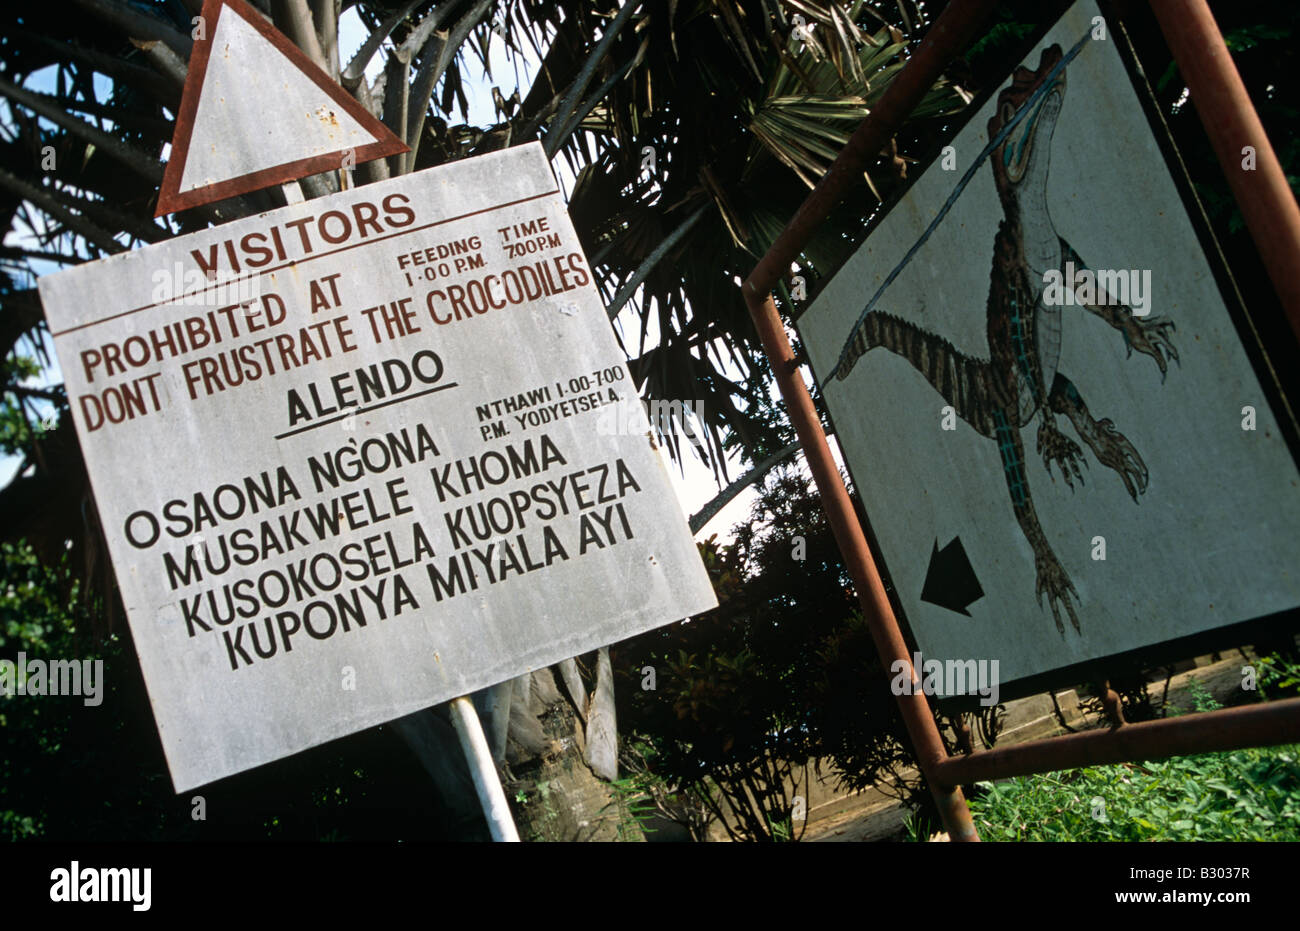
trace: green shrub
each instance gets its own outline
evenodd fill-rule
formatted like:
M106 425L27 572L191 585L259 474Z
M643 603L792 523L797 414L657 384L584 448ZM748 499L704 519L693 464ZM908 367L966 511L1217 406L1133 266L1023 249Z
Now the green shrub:
M1300 747L1293 745L1204 754L1156 762L1117 764L980 784L981 796L970 803L982 839L1018 841L1300 841ZM1295 679L1296 667L1270 657L1261 666L1261 689L1283 690ZM1196 710L1211 711L1219 706L1197 683L1192 684Z

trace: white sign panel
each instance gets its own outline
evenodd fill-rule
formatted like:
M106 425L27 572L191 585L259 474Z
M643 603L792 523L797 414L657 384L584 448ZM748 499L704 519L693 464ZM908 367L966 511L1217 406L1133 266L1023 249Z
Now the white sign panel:
M1300 478L1116 48L1094 3L1082 2L1058 22L822 290L798 322L903 610L924 656L942 660L997 660L1005 682L1286 610L1300 604ZM910 262L904 256L933 228Z
M541 146L529 145L307 202L44 277L40 287L100 513L173 779L179 792L708 609L716 604Z

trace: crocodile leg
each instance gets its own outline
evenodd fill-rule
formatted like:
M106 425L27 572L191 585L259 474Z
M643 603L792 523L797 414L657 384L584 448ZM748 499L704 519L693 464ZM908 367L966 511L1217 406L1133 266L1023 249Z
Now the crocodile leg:
M1142 457L1128 439L1116 429L1112 421L1108 419L1098 421L1093 418L1074 384L1062 374L1057 372L1048 401L1052 410L1069 418L1079 436L1090 446L1100 462L1117 473L1124 483L1126 489L1135 502L1147 487L1149 474Z
M1120 333L1124 340L1127 356L1135 350L1154 359L1164 381L1169 359L1181 365L1177 350L1173 343L1173 337L1176 327L1173 321L1161 316L1136 316L1128 305L1116 302L1098 285L1095 289L1094 302L1080 302L1084 308L1100 318ZM1076 251L1062 238L1061 242L1063 261L1072 262L1077 270L1088 268Z
M1045 593L1059 634L1065 636L1061 613L1062 605L1077 633L1081 629L1071 598L1080 599L1071 580L1052 550L1042 529L1031 499L1026 475L1024 449L1019 430L1014 423L1016 410L996 409L992 416L995 426L995 435L1016 518L1034 553L1036 569L1036 592L1040 608Z

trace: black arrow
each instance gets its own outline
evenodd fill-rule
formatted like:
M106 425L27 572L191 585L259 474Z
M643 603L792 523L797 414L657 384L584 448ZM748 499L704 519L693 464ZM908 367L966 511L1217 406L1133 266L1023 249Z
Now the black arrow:
M984 594L959 537L955 537L941 552L935 539L922 593L921 600L959 613L969 617L971 613L966 608Z

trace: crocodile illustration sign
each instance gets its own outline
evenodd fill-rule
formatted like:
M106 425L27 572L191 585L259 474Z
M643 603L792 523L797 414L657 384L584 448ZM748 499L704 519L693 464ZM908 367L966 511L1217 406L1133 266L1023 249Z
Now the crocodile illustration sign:
M1050 30L816 296L798 322L906 621L926 655L999 659L1004 677L1011 681L1284 611L1300 604L1300 543L1292 532L1300 517L1300 477L1117 49L1094 3L1079 2Z

